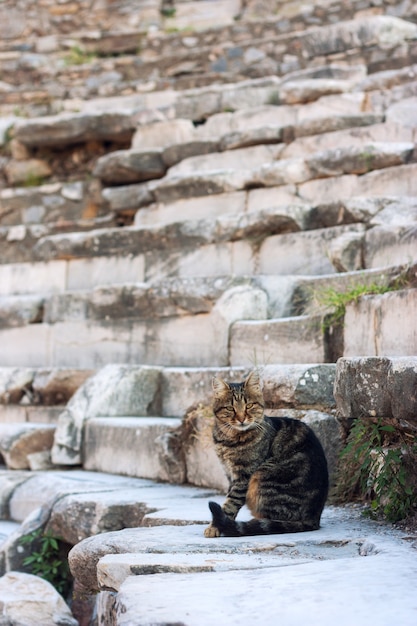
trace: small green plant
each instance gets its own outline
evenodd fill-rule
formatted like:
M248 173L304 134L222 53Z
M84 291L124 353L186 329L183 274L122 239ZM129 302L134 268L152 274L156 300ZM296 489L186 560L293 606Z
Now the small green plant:
M31 572L49 582L56 588L59 593L65 597L70 591L72 579L66 557L63 554L63 549L60 540L48 532L44 533L39 529L21 538L21 545L30 545L34 544L39 549L35 549L30 556L26 557L23 561L24 566L30 568Z
M89 53L79 46L74 45L69 51L65 58L65 65L80 65L92 62L96 58L96 54L92 53Z
M164 7L162 8L161 9L161 15L166 18L171 18L175 16L176 14L176 8L174 7Z
M36 187L40 186L45 182L45 178L41 176L37 175L33 173L28 173L25 179L22 184L22 186L27 188L32 187Z
M370 502L369 516L382 517L388 521L395 522L405 518L413 513L417 506L417 441L415 433L391 420L375 419L369 417L355 420L347 440L346 446L341 452L334 496L337 501L351 501L358 498Z
M279 92L277 91L273 91L268 96L266 104L270 105L277 106L280 104L280 99Z
M369 295L380 295L400 288L403 282L399 279L393 283L371 283L373 284L364 283L353 285L345 291L341 291L334 287L330 287L317 290L314 294L314 297L321 310L329 312L324 316L323 327L324 331L336 325L342 324L346 311L347 304L357 303L362 296Z

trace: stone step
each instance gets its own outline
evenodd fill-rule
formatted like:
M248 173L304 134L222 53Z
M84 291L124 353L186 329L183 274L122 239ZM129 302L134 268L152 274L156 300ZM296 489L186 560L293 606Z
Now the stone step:
M344 291L357 284L394 282L403 276L406 268L386 267L377 270L336 273L319 277L301 275L273 274L257 277L168 279L151 285L144 283L102 287L89 291L72 291L43 297L40 301L36 296L11 296L3 298L3 322L0 334L2 345L2 365L95 368L110 362L116 362L195 366L252 365L271 362L321 361L334 359L332 345L323 333L321 320L330 310L324 310L316 303L317 293L331 287ZM276 249L294 251L296 240L283 234ZM299 253L300 258L317 268L317 245L309 257L305 246ZM306 339L301 352L294 347L292 339L301 335ZM315 319L287 316L316 314ZM348 264L340 254L339 263ZM280 341L271 340L279 332ZM256 323L242 322L251 319L260 321ZM24 310L28 311L27 317L21 316ZM327 235L331 229L323 229Z
M59 416L75 391L93 374L93 370L35 369L9 367L0 367L0 424L31 423L56 424Z
M320 117L320 128L316 119L298 124L286 125L284 120L273 126L265 126L265 118L268 114L268 107L264 107L258 114L264 118L258 122L262 126L222 133L221 127L222 119L218 120L220 133L216 141L216 115L211 124L190 129L186 136L181 138L182 143L175 143L174 137L165 148L158 145L163 141L159 138L163 131L170 134L175 131L179 124L188 120L173 120L169 122L161 122L137 130L131 142L139 147L128 150L114 152L98 159L94 173L104 184L128 184L154 178L160 178L168 172L169 177L203 171L240 168L244 163L245 169L255 169L265 163L284 158L285 146L272 144L288 143L296 136L325 133L334 129L349 129L363 126L367 127L382 121L382 116L370 114L330 115L324 120ZM390 135L395 137L396 142L400 136L405 141L412 140L412 130L382 125L377 134L377 140L391 141ZM322 149L332 147L330 135L328 144L320 147ZM374 140L368 131L366 136L368 142ZM149 148L141 145L143 139L150 144ZM292 115L297 115L297 111L292 111ZM276 110L271 111L275 116ZM206 137L210 131L210 138Z
M93 222L98 218L106 219L106 214L102 205L99 191L90 183L89 185L82 181L74 181L66 183L52 183L34 187L10 188L0 190L0 226L11 227L21 225L29 227L40 224L47 225L59 225L63 228L76 227L77 222L82 220Z
M120 60L91 60L85 64L65 66L59 59L54 78L60 87L61 97L75 97L87 99L95 94L114 95L124 91L132 93L141 85L156 81L158 87L164 83L176 89L182 89L218 81L218 77L231 81L248 77L284 74L288 68L288 57L292 58L292 67L298 69L308 67L313 59L317 58L328 62L346 55L349 63L366 62L372 72L381 68L398 67L400 54L404 63L415 60L411 41L415 35L415 24L391 16L371 15L359 19L313 27L289 33L273 34L270 29L267 37L242 40L231 51L229 40L192 48L193 58L190 62L190 49L170 51L166 54L159 55L154 53L150 59L143 56L138 63L138 56L125 57ZM37 84L47 99L50 82L50 67L53 62L50 56L38 54L33 58L25 77L25 55L21 66L9 59L3 66L4 81L11 87L15 82ZM383 64L375 54L375 48L382 45L391 49L391 55L385 55Z
M50 458L50 452L52 448L55 429L55 425L42 423L35 423L0 423L0 454L3 458L8 469L18 470L23 469L36 469L43 468L51 465Z
M176 446L174 431L180 427L181 420L174 418L142 417L126 417L108 418L90 418L86 424L86 430L83 443L83 467L88 470L138 477L180 484L186 481L185 465L178 450L179 441ZM121 449L125 450L121 458L120 454Z
M262 366L271 363L292 363L296 362L313 363L323 363L328 361L328 352L322 327L322 321L321 316L298 316L281 319L271 319L263 321L240 321L233 324L230 333L230 362L232 366Z
M128 529L121 533L108 533L77 544L69 555L71 570L84 589L96 594L101 588L120 592L117 596L125 611L117 623L135 623L139 618L145 623L149 613L156 617L156 623L165 623L173 617L180 622L210 624L217 614L211 608L214 603L217 613L224 586L228 589L227 597L221 609L231 623L238 623L233 619L234 611L229 611L229 588L232 592L233 602L242 606L241 588L245 587L246 598L251 594L248 576L251 582L261 580L263 591L272 575L284 584L286 577L291 576L290 601L284 601L284 608L288 623L298 623L305 618L305 610L314 613L317 594L330 579L337 580L333 573L341 563L354 573L353 580L361 579L358 592L363 584L363 560L357 558L368 554L367 566L371 569L366 576L373 596L378 596L380 586L387 580L374 554L382 555L389 569L400 567L400 572L405 567L410 577L415 563L413 548L403 542L398 534L381 536L375 533L376 525L354 508L325 507L321 529L312 533L250 538L221 538L212 542L203 542L201 525L168 528ZM311 572L320 583L297 611L296 622L292 619L297 601L291 590L310 577ZM268 623L280 608L283 601L265 603L265 597L258 595L258 603L263 607L257 617L267 615ZM331 597L340 597L344 613L353 617L350 604L344 602L342 585L332 583ZM186 604L176 602L177 592L186 597L188 584L192 585L201 603L195 606L188 597ZM255 624L252 601L243 604L241 614L247 624ZM108 598L102 592L100 609L105 622L113 593ZM366 624L368 609L366 601L360 601L359 613L361 626ZM149 592L145 609L136 600L144 586ZM324 618L326 626L334 622L335 612L326 608ZM412 605L408 603L404 616L404 623L411 626ZM209 591L211 602L204 604L205 593L200 593L202 586ZM171 585L175 586L176 594L164 594L163 589L171 589ZM386 604L384 613L392 617L390 605ZM247 552L253 559L248 569ZM402 612L401 604L397 603L395 610ZM204 498L200 502L203 515ZM202 602L204 606L204 616L200 609ZM203 618L208 613L209 621Z
M394 168L395 178L390 168L360 176L346 176L325 180L318 180L313 192L313 187L300 186L300 193L310 197L310 205L294 198L295 204L279 203L276 187L249 191L241 195L234 194L228 209L237 213L211 219L185 220L193 208L192 202L172 204L172 213L164 218L173 220L175 209L180 209L183 222L173 222L161 227L140 227L106 230L42 238L33 251L46 272L67 270L65 289L90 288L104 280L104 284L119 282L120 278L155 282L167 276L183 277L263 274L267 275L324 274L374 268L406 263L414 259L416 208L412 197L389 197L388 194L413 194L416 164ZM25 270L24 266L0 266L4 279L4 294L16 293L17 287L12 275ZM337 190L336 180L345 192L345 198L360 185L365 191L364 197L354 198L329 204L327 198L341 199L342 195L335 193L331 196L325 192ZM228 194L202 200L194 206L204 214L209 213L215 199L220 198L218 209L227 206ZM107 270L109 254L117 261L117 271ZM389 191L386 198L376 197L377 192ZM323 194L316 205L312 203L318 194ZM58 284L56 278L50 284Z
M417 352L417 331L415 323L417 312L417 288L391 292L381 295L369 295L361 298L356 305L351 304L347 305L344 320L343 336L344 344L344 356L348 357L359 356L414 356ZM416 274L414 270L414 285L417 286Z

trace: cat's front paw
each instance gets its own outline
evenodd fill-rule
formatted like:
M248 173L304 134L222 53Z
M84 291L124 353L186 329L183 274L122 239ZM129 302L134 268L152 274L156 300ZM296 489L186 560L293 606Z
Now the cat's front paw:
M204 530L204 536L207 538L211 538L220 537L220 532L216 527L211 524Z

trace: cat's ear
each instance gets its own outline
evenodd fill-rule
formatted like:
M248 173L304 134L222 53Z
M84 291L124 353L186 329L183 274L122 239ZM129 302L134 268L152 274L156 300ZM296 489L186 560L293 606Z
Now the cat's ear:
M249 389L255 392L262 392L262 386L259 371L257 370L253 370L248 376L245 380L244 385L246 389Z
M228 384L223 380L219 378L215 377L212 380L212 386L214 393L216 397L222 396L225 392L230 390L230 388Z

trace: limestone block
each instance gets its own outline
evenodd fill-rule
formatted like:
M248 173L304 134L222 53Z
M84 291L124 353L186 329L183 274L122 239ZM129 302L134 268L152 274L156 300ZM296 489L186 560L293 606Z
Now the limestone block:
M238 241L197 246L193 249L192 247L184 248L180 256L175 250L164 254L150 252L146 254L146 270L145 277L147 281L161 280L162 278L176 276L186 278L190 278L201 275L212 277L230 275L242 276L253 275L255 271L255 262L252 245L247 241Z
M330 259L330 251L334 241L338 239L339 247L339 254L350 245L351 239L348 235L356 235L361 234L364 228L362 224L354 224L345 226L339 226L308 231L270 236L260 245L258 271L262 274L296 274L311 275L330 274L334 273L335 269ZM342 238L348 236L347 240Z
M404 289L404 290L389 292L383 295L369 296L362 297L356 305L352 304L347 306L344 323L344 357L363 356L414 356L417 352L417 331L415 322L417 314L417 289Z
M4 520L11 519L15 521L11 513L9 505L14 490L20 485L30 478L29 472L21 471L15 471L11 472L8 470L4 469L0 471L0 519Z
M417 128L417 97L415 97L406 98L392 104L386 109L386 117L387 121L392 122L412 128Z
M51 350L51 329L49 325L45 324L31 324L31 325L0 330L0 339L2 362L3 366L32 367L48 367L52 365Z
M33 403L40 404L44 406L59 405L66 404L82 384L84 384L88 378L94 374L94 370L75 370L58 368L54 369L37 369L34 373L34 377L32 385L32 391L33 395L31 399Z
M23 161L10 160L4 169L8 183L12 185L26 184L31 181L46 178L50 176L52 172L51 168L46 161L39 159L30 159Z
M37 452L48 450L52 447L55 430L55 425L28 423L19 423L17 424L0 424L0 451L9 469L26 469L30 467L28 455Z
M356 190L353 195L380 196L413 196L417 195L417 164L412 163L404 165L398 165L393 169L389 167L384 169L373 171L357 178Z
M416 423L417 399L416 392L417 370L417 359L414 355L409 357L356 357L339 359L336 370L335 393L338 413L342 425L347 429L354 418L367 417L393 417L399 420Z
M169 169L168 177L189 174L196 172L219 170L223 169L228 170L239 169L243 165L245 169L253 169L275 160L278 156L276 148L273 146L264 145L246 148L229 150L222 152L213 152L212 154L197 156L184 160Z
M43 307L44 301L43 297L33 295L17 296L4 296L0 302L0 328L7 328L18 327L41 322L43 317Z
M352 87L349 81L331 78L306 78L297 80L285 82L281 86L279 90L279 99L280 103L291 104L304 103L316 100L323 96L342 93L347 91Z
M373 195L364 193L358 183L358 177L354 175L344 175L342 176L310 180L298 185L299 200L303 201L307 203L316 204L328 202L329 198L346 198L359 195ZM383 195L383 190L379 193L375 193L375 195ZM368 174L360 178L364 178L370 174Z
M191 120L187 119L178 119L166 120L138 126L132 138L132 148L136 150L141 150L163 148L192 141L195 139L195 129Z
M309 29L303 36L303 43L305 51L311 56L336 53L356 47L375 45L395 46L409 39L413 39L416 35L415 25L399 18L388 16L377 15L364 17L359 20L351 20L318 28Z
M298 205L304 202L303 198L298 197L297 188L296 184L289 184L276 187L262 188L249 190L247 193L247 212L257 211L279 205Z
M359 232L347 232L330 242L329 251L329 257L337 272L348 272L357 271L363 268L363 263L364 233Z
M345 174L363 174L373 170L396 166L406 163L411 159L414 149L414 143L395 143L373 142L360 147L346 148L336 148L313 155L307 159L307 164L311 171L313 177L336 176L341 176Z
M200 0L183 3L179 3L174 15L164 18L164 28L169 29L181 30L189 28L196 29L204 29L219 26L224 26L228 24L233 24L234 20L241 10L242 0L215 0L215 2L208 0Z
M219 170L207 172L164 178L155 185L153 191L154 196L158 202L168 203L183 198L187 198L238 191L244 188L250 179L250 172L244 170Z
M197 139L195 140L169 146L163 149L162 156L163 161L168 168L183 160L200 155L204 155L217 152L219 149L219 143L217 140L203 139Z
M410 222L406 225L389 225L377 226L369 230L365 235L364 258L364 263L366 268L374 268L397 264L406 264L416 259L417 239L417 235L416 222Z
M313 363L321 363L325 361L325 347L320 317L300 316L298 317L259 321L239 321L233 325L230 335L230 365L235 366L261 366L271 363L292 363L296 362Z
M414 197L401 196L397 197L391 197L380 199L380 206L378 211L374 213L374 214L370 220L370 225L381 225L390 227L405 226L411 226L417 223L417 199ZM371 202L373 201L378 203L378 199L367 199Z
M391 400L386 383L390 365L390 359L385 357L360 357L350 358L345 357L337 360L334 393L338 413L344 425L348 419L367 416L374 417L391 417Z
M137 500L141 497L139 489L126 488L121 489L113 489L109 491L71 494L58 499L52 508L46 531L68 543L73 545L86 538L104 532L140 526L145 514L155 509L151 506Z
M246 130L235 131L224 134L220 142L220 146L222 150L232 150L258 145L278 144L282 142L284 137L284 132L287 127L283 127L270 125L271 126L263 126ZM280 145L280 151L284 149L284 147Z
M141 149L135 150L125 150L115 151L101 157L97 161L92 175L98 178L105 184L117 184L136 183L148 180L161 178L166 173L166 167L163 161L161 151L156 149L145 151Z
M81 259L71 259L67 264L68 269L67 278L67 289L71 290L92 289L100 285L117 285L118 283L141 282L144 280L145 263L144 255L138 254L134 256L113 256L109 257L105 256Z
M106 188L102 190L102 195L103 199L106 203L109 210L116 211L131 209L135 210L143 206L149 205L155 200L149 182L145 182L115 187L116 188Z
M165 204L154 204L148 207L144 207L136 212L134 222L137 227L151 226L157 223L161 226L172 223L189 220L213 218L230 214L243 214L245 210L246 196L246 192L242 191L229 193L181 199Z
M139 366L107 365L78 389L59 418L52 450L52 459L54 463L72 465L80 464L81 460L82 436L83 428L86 421L94 417L104 416L108 417L150 415L154 412L158 413L159 403L158 391L160 374L160 369L151 367Z
M180 424L180 420L173 418L128 418L121 417L117 418L96 418L87 420L83 445L83 461L85 469L114 473L175 483L181 483L185 481L185 466L178 438L175 433ZM122 449L124 454L119 454Z
M18 404L27 393L27 390L31 389L35 373L33 369L22 367L23 368L9 367L0 367L0 402L3 404Z
M21 263L0 265L0 296L27 294L51 293L65 290L66 286L66 273L67 263L64 261L53 261L49 263Z
M49 582L37 576L12 570L0 578L0 601L2 608L2 614L8 623L19 624L41 624L45 626L54 626L58 623L64 626L77 626L78 622L72 615L68 606L62 597Z
M252 172L252 177L251 181L253 185L271 187L283 185L302 183L310 179L312 175L308 166L303 159L282 159L273 163L266 163Z
M267 409L279 409L288 407L298 409L311 409L327 412L334 407L335 403L333 392L336 368L335 364L326 364L303 365L297 364L281 365L277 364L271 365L266 365L262 369L263 392Z
M15 137L25 145L30 147L43 146L60 146L93 140L112 140L121 141L129 139L133 134L135 124L131 113L118 113L97 111L93 113L84 112L75 114L65 113L54 116L47 116L31 120L19 120L15 125L14 129Z
M391 365L388 372L387 385L391 399L391 407L393 417L401 420L406 420L417 423L417 356L411 356L409 357L390 357Z

